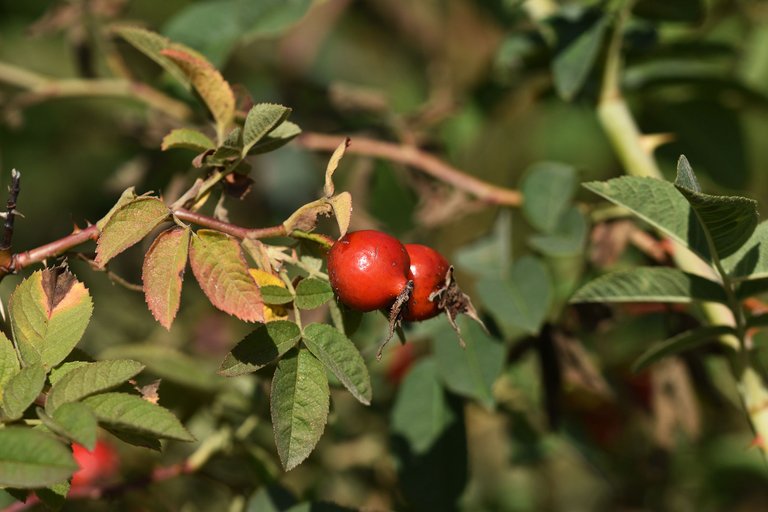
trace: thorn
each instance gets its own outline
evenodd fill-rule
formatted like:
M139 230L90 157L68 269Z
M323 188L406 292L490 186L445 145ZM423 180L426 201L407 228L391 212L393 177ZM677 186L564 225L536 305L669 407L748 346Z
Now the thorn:
M653 154L655 150L659 147L675 140L676 138L675 134L671 133L660 133L656 134L652 134L642 135L640 139L640 143L644 150L649 154Z

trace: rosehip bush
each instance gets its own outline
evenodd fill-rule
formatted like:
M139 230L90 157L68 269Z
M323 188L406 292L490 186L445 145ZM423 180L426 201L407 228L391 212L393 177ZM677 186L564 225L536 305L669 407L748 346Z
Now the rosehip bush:
M768 78L763 8L752 2L647 0L607 2L474 2L209 0L163 3L93 0L85 2L8 2L0 10L0 374L0 510L464 511L573 510L750 510L768 507L765 339L768 262L765 225L757 214L768 198L760 170L768 165L764 139Z

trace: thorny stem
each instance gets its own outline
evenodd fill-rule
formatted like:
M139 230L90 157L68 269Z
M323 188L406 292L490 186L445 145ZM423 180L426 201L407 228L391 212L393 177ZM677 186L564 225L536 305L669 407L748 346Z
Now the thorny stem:
M642 135L628 106L621 93L620 83L621 71L621 49L624 25L630 15L633 0L625 0L620 6L606 58L604 79L597 111L598 118L628 174L662 179L662 174L652 153L643 146ZM673 247L672 255L677 266L682 270L715 278L718 274L729 299L729 307L712 303L702 303L702 309L711 325L726 325L736 327L738 334L737 340L732 336L721 337L720 342L735 349L741 354L742 360L734 370L734 376L739 382L739 390L744 408L749 417L751 427L763 441L768 437L768 425L760 419L765 407L764 398L767 394L764 381L760 378L758 383L747 382L746 379L754 377L750 366L745 328L744 313L734 295L734 285L724 271L721 265L717 264L717 272L678 242L672 241ZM762 444L761 449L764 459L768 463L768 446ZM755 405L755 409L750 408L749 404Z
M283 224L261 228L247 228L223 221L195 212L180 208L171 212L179 220L200 226L217 230L240 239L259 239L289 236L311 240L328 248L334 242L329 237L319 234L296 231L289 234ZM6 268L0 268L0 280L10 273L16 272L30 265L42 262L50 258L61 255L78 246L89 241L98 239L99 231L97 225L90 225L84 229L77 229L71 234L39 247L19 253L13 254L10 258L11 264Z

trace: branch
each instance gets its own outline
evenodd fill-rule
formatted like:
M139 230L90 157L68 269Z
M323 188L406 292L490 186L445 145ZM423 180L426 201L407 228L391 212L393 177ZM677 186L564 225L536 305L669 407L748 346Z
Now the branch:
M203 227L217 230L240 239L259 239L281 237L291 237L313 241L327 248L333 244L333 240L328 236L318 233L306 233L299 230L289 234L283 224L261 228L248 228L216 219L199 213L184 209L177 209L172 212L177 219ZM90 225L84 229L77 229L71 234L39 247L24 252L13 254L11 258L11 264L6 268L0 267L0 280L10 273L17 272L28 266L63 254L78 246L91 240L97 240L100 234L97 225Z
M450 165L429 153L412 146L397 144L359 136L355 136L347 149L347 153L376 157L410 166L459 189L463 190L488 203L516 207L521 205L523 198L519 191L502 187L488 183L466 173ZM305 132L296 139L298 144L308 149L331 152L337 148L343 137L311 132Z
M162 112L178 120L186 120L192 117L192 110L185 104L145 84L122 79L58 79L33 72L8 63L0 62L0 82L9 84L27 91L14 98L11 104L17 107L22 107L56 98L71 97L108 97L125 98L142 103L149 107Z

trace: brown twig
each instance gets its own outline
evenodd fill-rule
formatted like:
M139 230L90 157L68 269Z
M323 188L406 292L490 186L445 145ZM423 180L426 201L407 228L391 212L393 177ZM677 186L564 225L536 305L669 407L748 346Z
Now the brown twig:
M359 136L353 136L351 145L347 149L347 153L376 157L396 162L413 167L435 178L467 192L488 203L517 207L521 205L523 198L519 191L491 184L474 177L450 165L433 155L414 146L402 145ZM298 144L308 149L322 151L335 151L343 137L312 132L305 132L296 139Z
M18 196L20 191L20 173L14 168L11 173L11 184L9 188L9 195L7 200L6 213L2 243L0 245L0 251L7 251L11 248Z
M199 213L184 209L175 209L172 214L179 220L203 227L217 230L240 239L259 239L290 236L297 238L310 240L320 244L327 248L333 244L333 240L325 235L314 233L308 233L300 232L288 233L283 224L261 228L248 228L219 220ZM10 265L6 268L0 268L0 279L11 273L16 272L28 266L62 254L90 240L97 240L99 236L99 231L96 225L91 225L84 229L78 229L71 234L39 247L12 255Z

